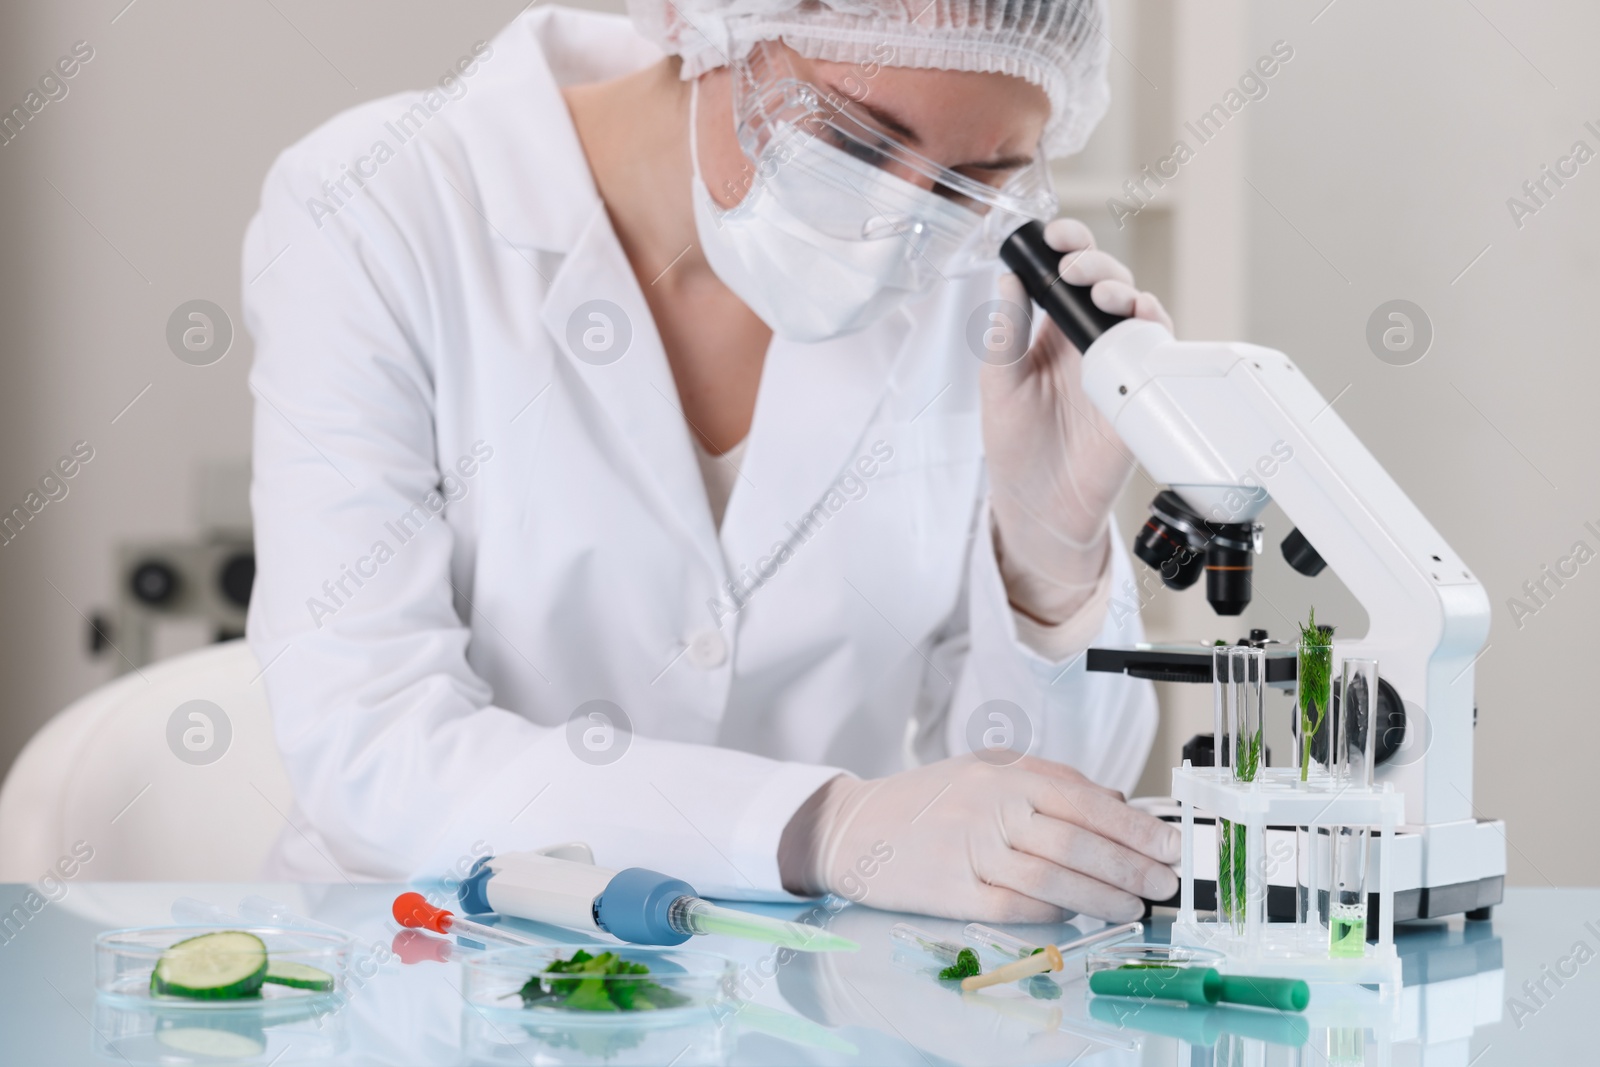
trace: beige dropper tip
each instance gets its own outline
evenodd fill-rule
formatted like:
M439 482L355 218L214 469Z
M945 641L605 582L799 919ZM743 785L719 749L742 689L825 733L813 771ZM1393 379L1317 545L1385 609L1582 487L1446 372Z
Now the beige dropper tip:
M965 991L972 991L994 985L1017 981L1048 971L1061 971L1065 964L1059 949L1054 944L1045 946L1043 951L1002 966L988 973L964 978L960 987Z

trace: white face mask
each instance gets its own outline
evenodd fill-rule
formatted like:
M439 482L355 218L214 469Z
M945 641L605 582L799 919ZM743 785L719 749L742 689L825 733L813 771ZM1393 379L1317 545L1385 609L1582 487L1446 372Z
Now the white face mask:
M690 128L694 210L698 236L707 261L718 278L782 339L803 342L824 341L860 330L928 291L943 278L932 263L943 261L934 248L969 239L981 227L981 216L841 151L792 126L778 133L757 167L759 176L736 208L724 210L711 198L698 164L696 123L698 80L691 89ZM804 219L835 219L828 233Z

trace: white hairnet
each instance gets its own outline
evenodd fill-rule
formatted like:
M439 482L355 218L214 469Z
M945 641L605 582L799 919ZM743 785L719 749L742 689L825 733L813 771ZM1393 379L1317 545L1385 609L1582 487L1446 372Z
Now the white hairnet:
M683 60L682 75L687 80L743 56L759 41L778 39L808 58L847 63L876 63L889 66L1000 73L1021 77L1045 90L1052 111L1044 136L1044 152L1054 158L1080 151L1109 103L1104 0L628 0L629 11L640 32Z

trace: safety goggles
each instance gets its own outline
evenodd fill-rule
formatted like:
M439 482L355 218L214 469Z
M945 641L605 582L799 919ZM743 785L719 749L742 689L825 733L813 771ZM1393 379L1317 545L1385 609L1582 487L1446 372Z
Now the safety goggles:
M1000 184L991 185L930 160L888 134L852 100L824 90L798 76L783 49L765 41L734 65L733 109L738 139L754 170L750 183L781 199L786 213L832 238L859 241L899 240L920 269L942 275L992 264L1003 239L1028 219L1050 220L1058 208L1042 152Z

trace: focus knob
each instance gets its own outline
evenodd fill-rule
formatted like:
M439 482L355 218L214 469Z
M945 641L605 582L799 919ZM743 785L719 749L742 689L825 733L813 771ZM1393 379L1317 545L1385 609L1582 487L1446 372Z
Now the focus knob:
M1325 561L1300 531L1296 527L1281 543L1282 554L1291 567L1300 573L1309 577L1316 577L1326 566Z

